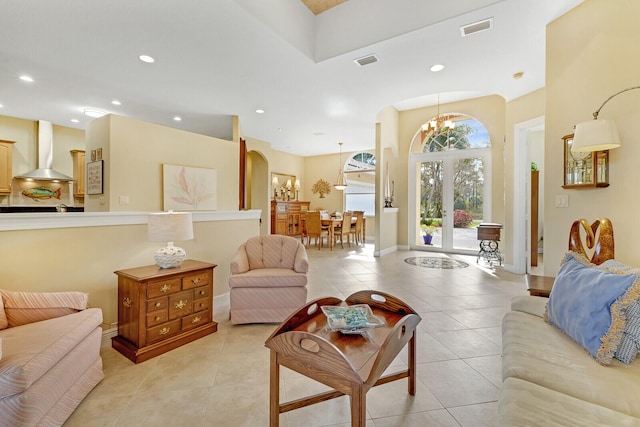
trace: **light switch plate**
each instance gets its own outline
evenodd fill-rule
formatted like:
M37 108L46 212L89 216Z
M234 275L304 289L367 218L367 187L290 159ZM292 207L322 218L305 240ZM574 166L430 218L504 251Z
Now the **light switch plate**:
M565 208L569 207L569 200L568 195L556 195L555 200L555 206Z

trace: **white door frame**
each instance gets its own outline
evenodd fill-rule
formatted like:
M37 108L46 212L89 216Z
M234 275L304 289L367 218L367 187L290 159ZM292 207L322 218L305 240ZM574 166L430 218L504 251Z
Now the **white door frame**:
M530 178L529 131L540 128L544 126L544 115L536 118L515 124L514 129L514 183L519 185L514 185L513 207L512 211L513 237L512 245L513 251L513 264L505 266L505 270L518 274L525 274L528 270L529 261L531 257L529 243L531 238L529 225L530 199ZM524 182L517 178L523 176L527 177Z

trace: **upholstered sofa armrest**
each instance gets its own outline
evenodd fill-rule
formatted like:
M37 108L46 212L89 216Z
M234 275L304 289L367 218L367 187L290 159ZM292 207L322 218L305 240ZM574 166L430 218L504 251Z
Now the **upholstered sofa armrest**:
M63 316L83 310L87 308L88 300L88 294L81 292L19 292L0 290L0 294L3 304L3 311L0 315L0 329L4 326L12 327Z
M308 259L307 253L302 244L299 244L298 251L297 249L294 264L294 270L299 273L307 273L309 268Z
M230 263L230 270L232 274L237 274L244 273L249 271L249 264L248 257L246 252L245 243L241 244L236 253L232 259Z

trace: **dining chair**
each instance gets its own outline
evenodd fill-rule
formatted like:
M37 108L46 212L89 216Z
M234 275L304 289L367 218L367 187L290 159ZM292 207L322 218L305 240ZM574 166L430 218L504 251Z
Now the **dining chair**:
M353 239L357 246L362 243L364 246L364 229L363 225L364 221L364 211L352 211L356 219L355 223L352 223L350 227L350 235L353 235Z
M329 228L322 225L320 213L319 211L308 211L306 215L306 234L307 242L306 246L309 247L312 236L315 238L316 247L321 248L323 243L323 238L326 237L327 239L327 244L329 247Z
M346 236L349 248L350 246L350 238L349 240L350 235L352 216L349 212L344 212L342 215L342 220L334 229L334 235L337 241L338 236L340 239L341 247L344 248L343 242L344 240L344 236Z

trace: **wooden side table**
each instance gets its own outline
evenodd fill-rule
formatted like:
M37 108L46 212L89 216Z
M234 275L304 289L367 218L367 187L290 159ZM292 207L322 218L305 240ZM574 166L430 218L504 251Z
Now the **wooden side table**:
M217 331L217 323L212 320L213 274L216 265L193 260L186 260L179 267L164 269L156 265L152 265L117 271L115 273L118 277L118 336L112 338L112 347L134 362L139 363Z
M554 283L555 277L545 276L541 276L526 274L526 281L529 293L533 296L549 297L551 291Z
M361 291L350 296L344 301L331 297L318 299L307 304L283 322L265 342L265 346L270 348L270 427L279 426L279 414L292 410L345 395L351 397L351 426L364 427L366 423L366 392L372 387L408 377L408 393L415 396L416 353L415 330L421 319L417 313L402 301L390 295L374 291ZM328 329L326 317L321 310L321 306L349 305L368 304L376 316L385 321L385 326L368 329L366 335L348 335ZM335 390L280 404L279 379L280 365L284 366L333 388ZM382 377L385 370L408 342L408 369Z

